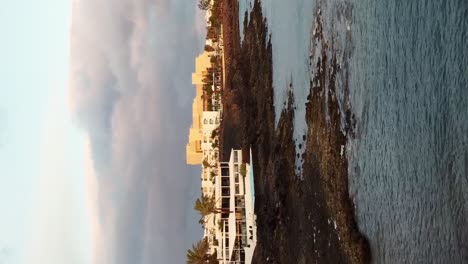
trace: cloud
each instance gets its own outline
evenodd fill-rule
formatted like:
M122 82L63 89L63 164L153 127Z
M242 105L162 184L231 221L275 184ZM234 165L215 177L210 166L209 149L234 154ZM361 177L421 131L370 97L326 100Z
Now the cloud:
M114 0L78 0L73 3L71 38L71 54L69 100L72 115L88 134L92 167L89 183L93 186L96 218L93 229L96 237L94 263L183 263L186 248L199 234L200 230L192 231L196 226L196 215L190 211L194 196L193 188L198 190L198 177L192 168L185 165L185 144L191 116L191 100L195 93L190 79L194 66L194 58L201 49L203 41L198 39L197 16L195 2L189 4L183 0L132 1ZM193 218L193 226L187 227L186 218Z
M4 132L7 126L7 120L8 122L7 115L7 111L0 106L0 150L3 145L3 142Z
M89 263L90 257L89 242L89 227L85 221L88 217L82 203L84 196L84 179L80 177L80 168L75 165L82 161L83 152L78 147L83 144L81 135L75 130L66 113L62 111L65 105L64 90L59 88L51 90L46 102L47 108L41 120L43 125L39 133L40 145L39 166L37 172L37 180L30 183L36 187L33 193L33 205L30 218L34 220L28 230L28 237L25 250L26 254L21 254L17 257L24 258L24 263Z
M3 260L5 258L10 257L13 253L14 252L12 248L8 246L4 246L0 248L0 260Z

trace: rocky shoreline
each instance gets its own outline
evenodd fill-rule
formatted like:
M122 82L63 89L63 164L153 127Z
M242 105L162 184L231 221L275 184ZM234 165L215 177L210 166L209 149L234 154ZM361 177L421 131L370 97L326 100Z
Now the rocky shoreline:
M240 146L245 150L251 146L254 166L256 200L255 211L257 215L258 241L254 256L253 263L370 263L370 251L367 239L359 232L354 216L354 207L348 195L348 165L346 157L342 152L349 136L353 135L353 123L350 111L346 111L346 123L344 131L340 127L340 112L336 96L335 77L340 70L334 57L323 51L317 64L315 74L311 80L306 115L308 133L304 155L303 178L299 178L295 173L295 143L293 139L294 95L290 91L288 103L283 110L276 129L273 102L272 71L272 48L265 21L262 15L260 3L256 0L248 22L244 22L244 41L239 44L239 28L235 21L238 16L237 1L225 0L223 17L224 39L227 51L226 60L226 86L223 92L224 112L221 127L221 153ZM314 41L324 42L319 16Z

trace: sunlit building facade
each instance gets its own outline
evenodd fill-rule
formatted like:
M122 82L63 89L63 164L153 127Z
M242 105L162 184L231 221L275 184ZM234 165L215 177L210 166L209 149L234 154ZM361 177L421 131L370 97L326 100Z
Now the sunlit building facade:
M229 161L219 162L219 175L215 181L215 198L217 202L217 207L222 209L223 212L215 215L208 216L209 227L207 224L205 235L210 243L210 252L217 252L218 259L221 264L234 263L251 263L252 258L256 243L256 227L254 211L253 174L251 164L242 162L242 152L239 150L232 150Z

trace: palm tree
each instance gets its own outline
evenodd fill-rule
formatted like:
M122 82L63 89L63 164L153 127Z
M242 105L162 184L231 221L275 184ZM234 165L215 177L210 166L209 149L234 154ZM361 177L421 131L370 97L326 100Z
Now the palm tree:
M204 10L205 11L209 9L210 7L210 0L199 0L198 4L198 8L201 10Z
M200 239L197 243L192 245L192 249L188 249L186 257L187 257L187 264L215 264L219 263L217 259L217 255L216 251L212 254L208 254L209 246L208 242L206 238Z
M201 193L201 197L196 200L195 204L194 209L199 212L202 217L203 218L211 214L224 213L231 213L230 209L224 208L217 208L216 206L216 202L214 198L215 197L207 196Z
M211 264L219 264L219 261L217 257L217 254L216 249L210 256L208 259L208 262L206 263Z

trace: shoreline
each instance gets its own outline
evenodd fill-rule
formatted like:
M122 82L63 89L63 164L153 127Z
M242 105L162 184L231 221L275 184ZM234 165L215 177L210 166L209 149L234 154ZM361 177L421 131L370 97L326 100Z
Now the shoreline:
M347 138L340 129L340 116L336 99L325 102L326 92L331 99L336 88L334 79L338 69L335 58L327 58L326 52L322 50L322 56L315 68L324 70L318 72L311 81L309 100L306 106L306 118L308 129L307 146L303 155L304 160L303 171L304 179L300 180L295 174L295 144L293 139L294 95L290 93L287 107L283 110L276 128L273 104L272 69L272 48L259 2L255 1L248 23L244 23L244 42L240 44L238 6L237 1L224 0L223 11L224 44L226 51L226 84L223 91L223 115L221 127L220 159L224 158L223 152L240 147L245 150L252 146L252 158L254 165L257 225L258 240L252 263L369 263L371 255L368 242L358 229L354 216L354 207L348 195L348 162L345 156L341 156L341 146L346 145ZM347 111L346 118L347 135L353 135L351 112ZM323 35L317 33L313 40L323 42ZM327 112L330 120L324 120Z

